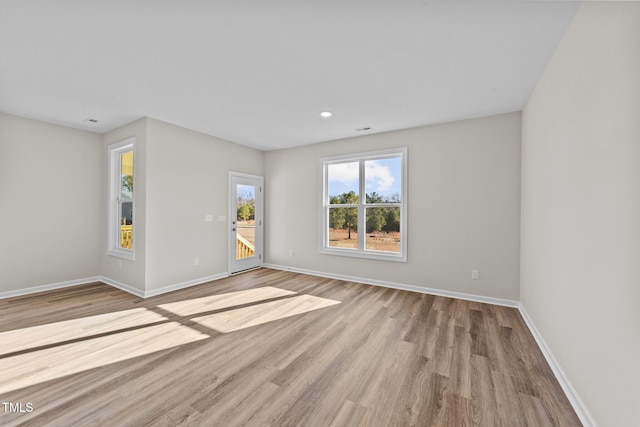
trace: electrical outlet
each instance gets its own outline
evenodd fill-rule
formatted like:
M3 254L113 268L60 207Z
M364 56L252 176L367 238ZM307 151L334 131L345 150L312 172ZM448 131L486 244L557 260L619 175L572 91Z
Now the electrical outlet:
M199 258L195 257L197 258L194 258L193 266L194 264L194 266L198 266L199 264Z
M289 251L289 256L292 257L294 256L294 251L295 250L291 249Z
M472 270L471 274L471 278L474 280L479 280L479 270Z

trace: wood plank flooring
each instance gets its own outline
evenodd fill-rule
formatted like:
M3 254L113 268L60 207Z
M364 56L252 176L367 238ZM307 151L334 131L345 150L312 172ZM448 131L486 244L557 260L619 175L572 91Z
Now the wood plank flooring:
M0 403L0 425L52 426L384 426L580 426L579 421L516 309L266 269L259 270L144 300L101 283L0 300Z

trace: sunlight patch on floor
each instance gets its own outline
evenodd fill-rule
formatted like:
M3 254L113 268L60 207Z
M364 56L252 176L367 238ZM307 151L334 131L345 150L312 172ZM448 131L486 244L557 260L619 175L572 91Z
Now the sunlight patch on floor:
M170 322L105 336L8 357L0 359L0 394L92 369L197 341L211 337L176 322Z
M166 317L145 308L138 308L129 310L119 311L40 325L3 332L0 332L0 356L29 349L78 339L106 333L168 320Z
M196 318L193 321L222 333L226 333L258 325L304 313L331 306L341 302L309 295L300 295L289 298L226 311Z
M23 328L0 333L0 394L16 390L167 349L206 339L211 337L181 323L192 321L221 333L227 333L339 304L339 301L308 295L299 295L293 291L268 286L157 305L165 315L155 312L156 308L140 308L118 311ZM179 316L174 318L166 312ZM219 311L212 314L205 313Z
M286 296L296 294L296 292L286 290L268 286L216 295L164 304L158 305L159 308L181 316L188 316L209 311L218 310L250 303L258 302L268 299Z

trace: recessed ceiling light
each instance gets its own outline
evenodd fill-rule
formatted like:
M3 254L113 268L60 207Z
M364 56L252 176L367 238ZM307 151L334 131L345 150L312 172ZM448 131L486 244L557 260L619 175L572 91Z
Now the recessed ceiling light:
M324 111L320 113L321 117L326 118L328 118L332 116L332 113L329 111Z

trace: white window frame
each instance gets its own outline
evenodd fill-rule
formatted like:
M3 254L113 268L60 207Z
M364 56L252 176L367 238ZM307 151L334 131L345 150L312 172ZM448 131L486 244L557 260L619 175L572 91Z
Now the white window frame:
M108 229L108 255L134 261L135 257L136 229L137 225L135 201L136 197L136 164L137 160L135 146L136 141L135 137L131 137L122 141L108 145L108 170L109 174ZM119 205L121 201L120 195L121 187L121 153L133 150L133 183L132 206L133 231L132 240L132 249L120 248L120 212Z
M368 259L401 262L407 262L407 189L408 185L407 178L407 147L373 151L320 158L320 170L322 175L321 194L321 214L320 253L325 254ZM401 203L387 205L400 208L400 253L371 250L365 249L365 238L366 222L365 208L373 206L366 203L364 161L382 159L400 156L402 167ZM358 242L357 249L338 248L329 246L329 211L330 207L329 200L328 169L329 165L348 162L359 162L360 171L359 176L359 203L347 206L358 208ZM374 206L385 206L385 204L377 204Z

